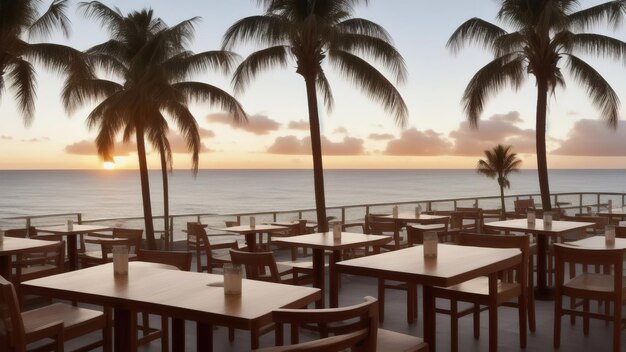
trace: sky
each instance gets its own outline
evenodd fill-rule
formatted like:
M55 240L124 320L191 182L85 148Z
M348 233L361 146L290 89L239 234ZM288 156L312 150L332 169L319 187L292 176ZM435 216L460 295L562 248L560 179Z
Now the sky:
M405 129L397 127L392 116L329 66L323 66L333 90L336 108L330 113L320 108L325 169L403 169L408 168L451 169L474 168L483 151L499 143L510 144L523 161L522 168L536 168L534 132L536 90L532 77L519 91L506 90L490 99L481 117L478 129L469 128L460 102L463 91L473 74L491 60L491 55L478 47L468 46L455 55L446 48L446 42L455 29L468 18L477 17L493 22L499 6L495 0L416 1L412 0L370 0L369 5L356 7L355 17L363 17L382 25L392 36L396 47L406 62L409 80L398 88L409 109L409 117ZM311 168L306 93L303 78L295 73L294 62L285 69L278 68L259 75L242 94L236 96L249 116L248 124L234 125L227 114L206 104L195 104L190 107L200 126L203 146L200 161L200 169L278 169ZM104 163L96 154L93 141L98 131L87 129L85 118L94 106L88 106L68 116L59 100L63 78L37 66L37 109L33 125L25 127L15 105L12 90L5 90L0 101L0 169L101 169ZM557 90L550 100L547 131L549 168L626 168L626 108L622 107L620 124L615 132L608 128L582 88L566 74L567 88ZM149 7L170 26L197 15L201 17L191 49L196 52L219 49L223 35L228 27L243 17L261 14L262 10L255 0L150 0L101 1L111 7L117 6L124 13ZM107 33L95 21L85 19L77 10L77 1L71 1L68 14L72 22L72 33L68 39L54 33L49 40L83 50L107 40ZM609 59L581 56L603 75L626 105L626 62L616 62ZM174 150L174 169L189 169L192 161L172 123L170 141ZM136 146L119 144L116 149L115 166L122 169L137 169ZM208 73L193 78L232 92L229 75ZM626 41L626 26L613 30L600 26L590 30ZM149 168L159 168L158 152L148 154ZM244 58L257 48L240 46L233 50ZM581 0L581 7L590 7L602 1Z

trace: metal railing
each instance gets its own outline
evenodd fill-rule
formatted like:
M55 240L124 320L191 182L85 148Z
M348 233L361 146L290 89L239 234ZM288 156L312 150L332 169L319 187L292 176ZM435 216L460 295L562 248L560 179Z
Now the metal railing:
M500 196L482 196L477 197L435 199L395 202L358 204L327 207L327 214L331 217L344 223L361 222L368 214L378 212L390 212L389 207L396 205L402 210L408 210L419 205L428 210L453 210L459 207L480 207L486 209L500 208ZM315 221L315 208L280 210L273 211L217 214L213 213L196 213L174 214L168 217L170 233L157 230L165 244L169 244L182 235L187 221L195 221L205 223L212 227L223 227L223 221L236 219L239 223L249 216L256 216L257 222L285 220L297 218L302 218ZM143 217L126 217L86 219L80 211L75 213L63 213L8 217L0 219L4 223L11 224L15 226L34 226L35 219L38 226L62 223L68 219L76 219L78 224L108 223L112 226L119 226L131 223L136 226L142 227ZM626 203L626 193L606 192L567 192L552 194L553 203L556 207L568 212L577 212L582 213L586 207L592 207L597 211L611 200L616 205ZM539 193L509 195L505 196L505 205L507 209L512 210L514 200L533 198L541 199ZM158 227L159 220L163 222L163 216L154 216L155 223Z

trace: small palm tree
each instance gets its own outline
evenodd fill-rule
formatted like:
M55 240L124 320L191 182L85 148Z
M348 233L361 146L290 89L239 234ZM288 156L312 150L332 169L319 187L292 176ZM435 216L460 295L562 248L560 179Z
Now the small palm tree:
M561 69L561 63L566 68L574 79L584 86L594 105L600 109L602 118L614 129L619 118L619 98L607 81L590 65L580 58L577 54L588 54L616 59L623 62L626 58L626 43L605 35L584 32L588 27L604 21L611 25L616 26L623 22L626 12L626 0L611 1L585 9L579 9L579 0L500 0L501 8L497 16L498 20L512 27L510 32L496 25L478 18L472 18L461 25L452 35L447 44L454 52L458 52L466 42L477 43L494 52L494 59L474 75L465 90L462 101L470 124L475 128L488 98L508 86L518 90L529 73L535 77L537 92L536 121L536 149L539 181L543 210L551 210L547 167L545 134L548 102L548 94L553 93L556 87L566 85Z
M477 172L493 179L497 179L500 188L501 206L501 219L506 220L506 212L504 194L504 188L510 188L510 182L508 178L509 174L513 172L517 172L522 161L517 158L517 154L511 152L511 145L506 146L499 144L491 150L485 150L484 153L486 160L480 159L477 166Z
M98 19L112 33L109 41L86 50L86 57L93 66L115 77L116 81L97 78L94 73L80 70L73 71L64 86L63 101L66 108L70 112L90 101L99 103L87 117L88 128L99 128L96 142L99 154L104 158L110 157L117 134L122 133L124 141L128 141L134 134L136 138L144 213L146 236L149 248L156 248L152 217L147 164L145 138L168 159L170 155L169 145L166 141L169 128L165 114L176 124L192 153L192 166L195 173L198 167L198 156L201 143L196 120L188 108L188 103L195 100L208 102L230 112L238 122L247 118L240 104L231 95L216 87L205 83L184 80L191 75L211 68L227 73L234 65L237 58L235 54L223 51L212 51L195 54L186 49L185 45L192 40L194 24L198 18L189 19L171 27L167 26L161 19L155 18L151 9L133 12L125 16L117 9L113 10L98 1L79 4L86 17Z
M391 112L400 126L404 126L408 114L406 105L394 85L380 72L360 56L372 58L390 71L398 83L405 79L406 71L403 59L391 43L391 38L384 28L368 20L352 17L354 4L367 3L367 0L259 0L266 8L264 14L241 19L231 26L224 35L223 48L228 49L240 42L266 46L248 56L236 70L233 79L235 92L241 92L250 81L261 72L274 66L286 67L290 58L295 61L296 72L304 78L307 96L314 174L314 183L318 226L321 231L328 231L325 203L322 156L317 94L321 94L328 111L333 107L333 95L322 64L326 59L347 78L371 98L381 103L385 109Z
M63 72L71 65L80 64L80 52L66 46L49 43L30 44L23 38L41 37L45 38L54 29L59 29L68 37L70 23L65 14L67 0L54 0L45 12L39 16L38 9L40 1L34 0L6 1L0 1L0 97L1 99L7 86L14 92L16 101L21 112L24 122L28 126L32 121L35 110L36 86L36 73L33 66L34 63L41 63L54 71Z

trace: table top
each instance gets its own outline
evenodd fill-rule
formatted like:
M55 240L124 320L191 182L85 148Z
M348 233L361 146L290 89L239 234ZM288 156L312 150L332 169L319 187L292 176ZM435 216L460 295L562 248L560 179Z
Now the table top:
M415 213L407 212L401 212L395 217L391 215L380 216L380 218L393 219L401 221L418 221L439 220L447 218L449 216L441 215L421 214L417 217Z
M37 232L43 232L50 233L67 235L68 234L77 234L89 232L106 231L111 230L111 227L102 225L93 225L73 224L71 231L68 227L66 223L62 225L48 226L40 227L36 227Z
M529 226L526 218L518 219L490 222L485 223L483 227L488 228L504 230L516 230L533 233L552 234L557 234L578 229L595 226L596 223L568 221L562 221L552 220L552 226L548 227L544 226L544 223L542 219L535 219L535 226Z
M277 244L290 246L329 250L340 250L359 247L366 245L384 244L392 240L394 237L388 236L372 235L348 232L342 232L341 239L337 240L334 240L332 232L327 232L323 233L317 233L309 234L273 239L272 241Z
M565 244L584 248L597 249L622 249L626 250L626 238L615 238L615 245L607 245L605 241L605 236L593 236L587 238L571 242L566 242Z
M4 256L13 255L18 253L22 251L43 247L55 244L54 242L48 241L23 238L5 237L3 241L0 244L0 256Z
M220 275L164 269L151 263L129 262L129 276L122 277L113 275L113 268L111 263L25 282L20 286L27 292L100 305L147 312L217 325L231 326L236 328L249 329L254 324L263 324L271 322L271 313L273 309L302 307L320 298L320 289L313 288L242 279L242 295L225 295L222 285L224 277Z
M282 226L286 226L286 227L298 225L300 223L297 221L273 221L275 222L270 222L267 224L271 225ZM306 228L313 228L317 227L317 224L307 222L305 225Z
M274 225L259 224L253 227L247 225L243 225L228 227L221 228L217 228L214 230L222 231L238 233L242 234L251 233L265 232L282 231L288 229L287 227Z
M436 258L425 258L422 245L384 253L342 261L336 264L338 270L343 273L377 277L392 280L417 283L432 286L441 286L445 287L453 285L511 267L521 261L521 251L517 249L505 249L463 246L443 244L438 244L438 254Z

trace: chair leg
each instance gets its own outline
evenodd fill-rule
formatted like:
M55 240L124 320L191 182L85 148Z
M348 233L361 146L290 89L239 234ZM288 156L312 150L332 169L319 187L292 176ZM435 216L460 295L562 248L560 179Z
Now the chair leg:
M585 336L588 336L589 332L589 318L587 314L588 312L589 314L590 304L588 299L584 299L583 302L583 310L585 314L583 316L583 332Z
M142 325L142 331L144 337L150 333L150 328L149 317L148 313L144 312L141 313Z
M573 310L575 309L576 301L575 297L570 297L570 309ZM570 323L571 325L575 325L576 321L576 316L573 314L571 314L570 317Z
M616 300L614 303L613 326L613 352L617 352L621 351L621 330L622 324L621 326L622 318L622 304L621 300ZM607 302L605 303L608 305L611 303Z
M291 259L292 261L296 261L297 257L297 252L298 248L296 247L292 247L291 250Z
M166 316L161 316L161 348L162 352L169 352L169 318Z
M555 306L554 313L554 328L553 343L553 347L556 349L560 347L561 324L562 308L561 306L562 302L562 297L558 291L557 291L555 295L554 308Z
M381 279L378 279L378 294L379 316L379 323L383 323L384 319L385 297L385 280Z
M529 330L534 333L536 330L536 324L535 307L535 303L533 286L530 286L527 294L528 300L527 309L528 307L528 318Z
M235 329L231 327L229 327L228 336L229 342L233 342L235 338Z
M518 304L519 322L520 344L520 348L525 348L527 343L527 299L524 294L518 298L519 303Z
M480 305L476 304L474 304L473 315L473 326L474 338L477 339L480 337Z
M112 310L111 308L104 307L104 314L106 318L106 324L102 332L103 336L103 352L112 352L113 344L113 329L112 325L113 321Z
M451 352L458 352L458 305L456 299L450 299L450 312L451 334L450 340L451 346Z

